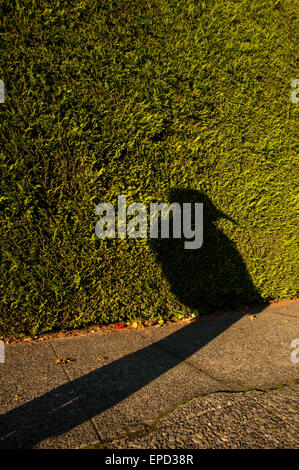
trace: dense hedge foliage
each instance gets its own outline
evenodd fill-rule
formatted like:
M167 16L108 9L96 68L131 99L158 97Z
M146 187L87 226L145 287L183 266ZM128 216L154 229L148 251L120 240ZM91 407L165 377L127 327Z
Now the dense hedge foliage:
M241 302L292 297L296 292L296 272L295 151L296 143L295 122L298 107L290 101L290 83L296 76L296 34L299 30L293 0L256 0L2 0L1 5L1 37L0 76L6 84L6 104L0 104L2 245L0 334L34 334L59 328L72 328L94 323L104 324L121 320L169 318L179 313L207 311L230 304L230 295ZM180 247L147 240L100 240L95 237L95 205L102 201L116 203L118 194L126 194L129 202L169 201L178 189L180 195L204 198L211 210L228 215L209 219L204 245L209 254L182 251Z

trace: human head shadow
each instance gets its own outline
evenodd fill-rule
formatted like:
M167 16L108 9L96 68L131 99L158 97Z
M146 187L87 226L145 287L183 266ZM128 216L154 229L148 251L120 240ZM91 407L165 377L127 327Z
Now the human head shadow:
M238 225L238 222L218 209L207 195L200 191L189 189L180 189L172 188L169 193L169 203L179 203L181 208L183 203L194 203L199 202L203 203L203 245L198 249L185 249L183 238L151 239L150 244L153 250L174 295L182 304L201 313L208 313L216 309L231 308L237 308L244 305L255 303L259 304L264 302L252 281L245 264L235 244L215 225L219 219L226 219L232 224Z
M188 359L242 317L242 312L216 319L188 324L156 342L124 356L74 380L58 387L28 402L1 415L0 420L0 448L32 448L44 440L67 432L118 404L180 364ZM180 301L191 308L212 310L214 306L234 306L250 299L254 301L261 300L248 274L244 263L233 243L215 227L214 223L221 214L206 196L195 191L185 190L172 190L171 199L177 202L204 202L204 245L198 250L184 250L181 240L166 240L158 239L150 242L174 293ZM198 373L205 368L205 364L198 363ZM256 308L255 314L263 309L264 304ZM195 369L190 367L190 375L195 373ZM219 390L224 385L219 381ZM160 399L158 393L154 399Z

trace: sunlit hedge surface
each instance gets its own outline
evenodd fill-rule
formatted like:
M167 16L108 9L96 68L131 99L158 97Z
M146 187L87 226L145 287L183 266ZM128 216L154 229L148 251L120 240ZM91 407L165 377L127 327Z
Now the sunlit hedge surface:
M295 233L296 145L295 121L298 116L298 106L290 101L290 82L296 78L296 34L299 30L293 1L257 0L183 0L70 0L5 0L0 3L1 29L0 77L6 85L6 103L0 104L1 162L1 240L2 250L0 334L34 334L59 328L72 328L94 323L102 324L133 319L167 319L178 314L207 312L228 305L231 291L242 303L295 296L297 247ZM197 289L187 265L180 259L187 254L178 248L161 251L148 240L98 240L95 235L95 206L102 201L116 203L118 194L126 194L129 202L168 201L174 188L202 193L211 206L229 217L215 218L211 238L205 233L204 246L211 254L216 246L214 269L209 266L209 275L203 287L207 263L196 267L200 281ZM238 282L238 266L247 272L252 287ZM227 258L221 251L221 240L226 240ZM168 255L173 262L171 272L166 269ZM194 267L192 256L200 255L188 252L188 263Z

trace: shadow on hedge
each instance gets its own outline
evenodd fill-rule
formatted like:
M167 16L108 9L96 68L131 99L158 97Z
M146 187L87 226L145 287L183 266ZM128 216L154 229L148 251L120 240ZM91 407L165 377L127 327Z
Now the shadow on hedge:
M66 433L90 419L110 409L174 368L194 354L219 335L242 317L242 312L215 320L192 323L148 346L120 358L72 381L62 385L27 403L3 414L0 419L0 448L32 448L46 439ZM150 242L174 292L180 301L193 308L213 309L213 305L226 305L235 306L246 300L261 300L251 281L241 257L231 241L215 227L214 223L220 217L228 217L218 211L206 196L195 191L173 190L170 199L177 202L204 202L204 244L200 250L184 250L181 240L155 240ZM158 386L153 400L159 400L161 391ZM182 387L186 385L186 375L181 374ZM262 310L265 304L255 309L255 314ZM194 376L194 367L189 372ZM128 341L132 342L132 337L128 336ZM224 386L219 381L219 389ZM181 387L177 382L175 387ZM168 388L165 393L170 393Z
M169 196L169 203L176 202L180 204L203 202L203 220L204 232L203 244L200 249L184 249L184 238L176 239L172 238L166 239L151 239L150 244L156 255L157 262L161 263L164 274L170 284L172 292L181 303L201 313L207 313L217 308L237 308L247 303L264 303L259 293L253 284L243 260L234 244L222 231L217 228L216 223L221 218L227 220L232 224L238 224L235 220L218 210L208 197L203 193L195 190L183 189L171 189Z

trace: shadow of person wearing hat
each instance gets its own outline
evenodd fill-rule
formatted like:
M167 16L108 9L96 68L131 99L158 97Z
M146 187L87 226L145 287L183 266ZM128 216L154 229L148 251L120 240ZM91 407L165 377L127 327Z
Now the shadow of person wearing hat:
M0 414L0 448L33 448L48 439L54 439L50 444L56 443L56 437L63 435L65 446L69 436L64 435L86 422L101 415L146 387L151 384L151 397L162 410L165 405L165 395L169 406L193 396L201 382L201 375L198 384L191 380L195 370L191 363L190 370L190 384L183 373L174 375L175 383L167 382L162 393L159 387L163 380L157 380L181 364L195 354L220 335L243 316L243 311L213 321L205 322L196 321L184 326L180 326L166 336L162 333L156 341L131 352L127 352L103 365L66 383L57 386L39 395L37 389L29 392L38 394L34 398L14 408L7 407L6 412ZM247 271L246 266L235 245L214 225L221 216L234 223L233 220L218 210L206 195L197 191L179 189L170 191L170 202L203 203L204 240L201 248L194 250L184 249L184 239L151 239L150 244L171 286L172 291L180 302L201 312L224 306L236 306L245 302L262 301ZM197 374L201 374L205 364L199 359ZM216 377L212 378L219 383L219 391L223 386L223 382ZM257 313L263 310L265 304L257 308ZM127 402L130 410L134 409L131 402ZM127 340L132 342L132 336L128 335ZM112 423L110 432L114 432Z
M182 208L182 203L191 203L192 208L197 203L203 203L203 245L197 249L185 249L184 238L150 239L150 245L155 253L157 261L161 264L163 272L170 284L172 292L182 304L201 313L207 313L215 309L226 308L235 308L248 303L262 303L263 300L254 285L248 272L245 264L234 242L229 239L217 226L217 221L222 218L226 219L233 224L237 224L237 222L216 208L208 196L202 192L190 189L171 189L169 193L169 203L179 203Z

